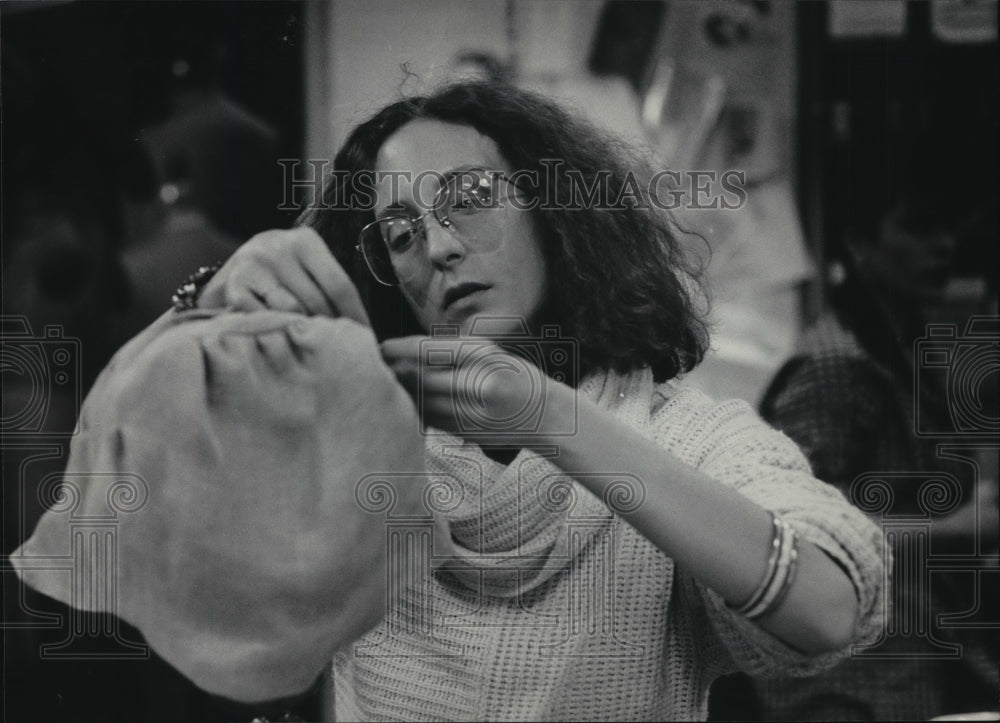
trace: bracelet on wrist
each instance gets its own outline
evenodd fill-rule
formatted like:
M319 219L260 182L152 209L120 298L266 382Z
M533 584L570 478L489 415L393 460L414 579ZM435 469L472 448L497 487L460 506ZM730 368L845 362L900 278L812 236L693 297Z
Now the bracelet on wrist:
M779 517L772 515L773 529L770 554L766 571L756 590L744 604L736 608L736 612L752 620L763 616L777 608L783 601L794 579L798 554L796 533L790 525Z
M173 310L177 313L196 308L198 299L203 289L222 266L221 261L212 265L200 267L196 272L188 276L182 284L177 288L172 297Z

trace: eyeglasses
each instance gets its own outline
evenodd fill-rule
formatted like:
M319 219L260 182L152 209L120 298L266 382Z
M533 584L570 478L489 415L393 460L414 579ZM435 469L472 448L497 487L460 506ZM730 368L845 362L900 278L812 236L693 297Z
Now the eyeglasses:
M515 183L502 173L475 169L460 171L449 177L436 193L430 210L416 217L399 214L389 215L366 225L360 232L356 249L361 252L370 271L378 282L387 286L397 286L402 281L413 281L428 271L426 248L427 231L425 219L431 214L442 227L456 236L468 247L482 248L501 239L506 220L507 200L519 189ZM501 198L500 181L507 185L505 198Z

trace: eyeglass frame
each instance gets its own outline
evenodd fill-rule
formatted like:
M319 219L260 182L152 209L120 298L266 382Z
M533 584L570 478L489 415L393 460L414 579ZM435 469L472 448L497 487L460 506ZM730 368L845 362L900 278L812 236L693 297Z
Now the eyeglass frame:
M406 215L401 213L388 215L374 220L368 223L359 231L358 242L355 246L355 250L361 254L371 275L379 284L389 287L394 287L399 284L387 283L381 280L372 267L372 263L365 252L362 239L369 230L386 221L399 220L408 220L420 231L420 238L427 240L427 229L424 220L428 215L433 215L440 225L457 237L457 233L453 230L454 224L447 215L442 216L438 215L443 205L437 203L439 197L448 187L448 183L453 179L458 179L471 171L482 170L484 174L493 179L503 180L518 190L524 190L514 181L504 173L489 171L482 169L465 169L450 176L444 184L436 192L432 208L416 217ZM391 257L392 251L386 247L386 251ZM383 237L383 246L385 241Z

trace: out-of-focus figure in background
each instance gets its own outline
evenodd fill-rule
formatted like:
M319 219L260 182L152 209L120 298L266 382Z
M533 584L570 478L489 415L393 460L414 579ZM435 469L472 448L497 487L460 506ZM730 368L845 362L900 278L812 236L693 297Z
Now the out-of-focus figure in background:
M996 709L998 679L996 633L988 624L964 629L943 624L939 616L973 610L964 623L995 614L998 604L996 575L928 570L927 555L997 555L997 443L941 445L941 439L919 431L953 428L952 413L956 400L943 375L935 374L916 356L929 341L948 353L947 339L927 341L927 322L942 299L956 251L956 234L974 202L956 197L928 179L949 177L921 162L927 139L914 141L910 152L879 179L859 179L843 212L851 216L853 231L841 252L830 296L831 308L803 335L799 350L781 369L766 392L761 409L763 416L794 439L808 456L817 477L836 486L864 509L882 494L885 502L867 511L879 514L895 555L894 591L885 639L870 649L860 651L829 673L807 680L756 681L764 720L920 720L941 714ZM998 356L989 354L989 328L977 369L971 370L976 387L970 401L985 419L997 420ZM928 534L922 538L917 526L894 535L891 520L905 514L926 522ZM995 344L996 316L980 320L991 324Z
M107 319L123 313L130 303L129 289L118 256L124 232L118 199L121 178L113 144L87 120L60 74L27 61L12 43L3 44L4 137L18 141L5 143L3 162L2 270L3 350L3 440L12 444L4 449L4 554L16 548L23 527L33 525L42 511L42 503L30 485L23 484L17 463L30 455L29 447L52 439L69 437L74 430L81 397L115 349Z
M123 341L146 326L169 306L173 289L193 269L225 261L243 240L264 229L281 224L276 209L282 186L278 135L272 127L227 96L220 86L219 68L224 47L214 45L207 50L185 52L173 62L172 114L156 125L142 130L133 153L133 179L125 205L140 222L132 230L122 259L133 286L134 302L124 330Z

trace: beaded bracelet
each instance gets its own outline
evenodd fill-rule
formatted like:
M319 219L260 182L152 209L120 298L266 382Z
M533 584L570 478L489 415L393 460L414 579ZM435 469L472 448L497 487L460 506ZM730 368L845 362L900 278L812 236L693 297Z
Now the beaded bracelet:
M173 308L176 313L196 308L199 295L203 289L221 267L223 262L218 262L210 266L202 266L194 273L187 277L183 283L177 288L172 297Z

